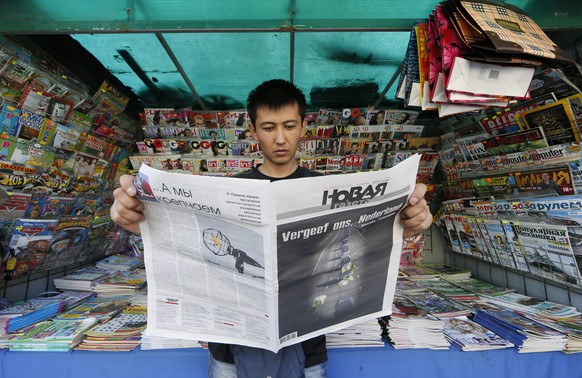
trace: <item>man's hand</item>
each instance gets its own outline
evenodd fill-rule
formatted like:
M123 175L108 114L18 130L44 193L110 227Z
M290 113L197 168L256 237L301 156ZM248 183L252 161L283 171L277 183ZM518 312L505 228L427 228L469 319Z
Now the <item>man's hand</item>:
M119 178L121 186L113 191L115 200L111 208L110 213L111 217L114 222L128 231L136 234L140 234L139 224L144 218L142 211L144 208L143 204L135 198L136 192L133 182L134 177L129 175L124 175Z
M424 198L427 189L426 185L420 183L415 185L415 189L409 199L409 204L401 211L401 225L406 228L404 230L403 238L407 238L412 236L429 228L432 223L432 215L425 199Z

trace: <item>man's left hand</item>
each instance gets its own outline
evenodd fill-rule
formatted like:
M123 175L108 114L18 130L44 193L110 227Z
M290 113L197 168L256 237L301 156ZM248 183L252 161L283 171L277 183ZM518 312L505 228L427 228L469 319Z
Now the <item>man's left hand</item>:
M401 225L405 228L403 238L408 238L414 236L414 235L427 229L431 226L433 218L428 205L424 197L427 189L426 184L418 183L410 197L408 205L401 211Z

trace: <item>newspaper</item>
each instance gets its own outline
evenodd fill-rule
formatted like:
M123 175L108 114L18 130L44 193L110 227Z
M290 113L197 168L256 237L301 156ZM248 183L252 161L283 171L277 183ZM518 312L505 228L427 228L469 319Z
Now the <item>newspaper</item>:
M390 314L398 270L403 230L399 222L399 212L405 205L414 188L420 155L416 155L388 170L277 181L186 175L160 171L143 164L134 182L144 206L145 221L140 224L148 283L148 316L147 335L245 345L276 351L283 347L374 318Z

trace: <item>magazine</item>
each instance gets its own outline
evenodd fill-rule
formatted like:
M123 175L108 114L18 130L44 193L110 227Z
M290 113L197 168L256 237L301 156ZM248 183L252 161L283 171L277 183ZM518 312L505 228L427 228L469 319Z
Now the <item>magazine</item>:
M531 272L543 277L558 281L571 283L579 285L582 281L581 277L568 236L568 231L566 226L540 224L538 223L515 223L513 228L518 239L519 243Z
M148 335L173 337L241 344L276 351L283 347L390 313L398 270L403 231L398 215L413 189L420 156L416 155L392 169L348 175L334 175L274 182L176 174L161 171L142 165L135 182L145 209L146 220L140 224L148 283Z

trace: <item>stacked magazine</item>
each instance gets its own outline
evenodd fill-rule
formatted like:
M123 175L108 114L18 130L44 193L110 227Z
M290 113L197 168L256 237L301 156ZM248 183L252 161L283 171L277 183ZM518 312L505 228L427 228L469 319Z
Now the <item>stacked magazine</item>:
M129 304L129 300L128 296L119 296L115 297L95 297L84 303L70 310L59 315L56 319L65 320L78 320L91 318L95 318L101 322L107 321L125 308Z
M446 297L473 296L473 293L450 282L440 278L434 278L436 279L424 280L414 280L417 284L436 293Z
M180 339L174 338L153 336L145 334L142 334L140 348L142 350L174 349L191 348L201 348L200 342L193 340Z
M483 295L496 296L514 292L514 290L498 286L494 284L481 280L473 278L466 278L468 279L457 280L453 281L454 285L458 286L467 290L473 293Z
M138 257L118 254L116 255L109 256L101 260L96 263L96 267L111 271L126 271L136 269L144 266L143 257Z
M488 297L486 300L506 308L527 314L554 319L559 319L580 317L581 313L574 307L542 300L517 293L510 293L501 295L493 297Z
M420 290L415 290L403 292L402 295L417 306L436 317L442 319L452 317L468 315L470 314L470 310L466 307L437 294L429 289L424 289Z
M81 342L86 331L97 323L96 318L89 318L85 319L72 321L59 320L45 321L36 324L25 332L9 340L8 345L11 351L68 351Z
M120 271L107 278L106 279L95 284L93 291L99 295L97 296L109 296L130 295L135 293L146 286L146 273L144 268L125 271Z
M328 348L345 348L368 347L384 347L385 344L382 338L380 327L376 319L371 319L366 321L347 327L337 331L326 334L326 344Z
M424 264L420 266L430 272L432 272L439 275L442 278L451 281L455 281L464 279L468 279L471 275L471 271L467 269L463 269L442 264Z
M490 310L483 311L479 310L475 316L474 321L493 331L498 335L508 340L518 347L518 352L522 353L535 352L561 351L565 348L567 341L566 335L540 323L510 310L502 310L498 311Z
M140 343L142 331L145 329L147 322L147 307L143 306L129 306L109 320L97 326L86 332L86 337L77 349L87 350L130 351L136 348Z
M402 295L396 294L393 305L393 311L390 317L381 319L380 323L383 327L385 334L395 349L416 348L443 349L449 349L449 344L443 333L443 321L429 314L423 309L413 303Z
M472 351L498 349L513 347L514 345L507 340L500 337L493 332L477 323L465 317L459 317L446 319L444 325L444 333L447 340L464 351Z
M53 280L54 285L57 289L64 290L76 290L91 291L96 282L109 276L112 272L103 268L93 267L86 267L75 271L70 274L57 278Z
M582 352L582 318L579 317L566 319L553 319L533 317L533 319L558 331L566 335L567 337L567 342L563 352L570 354Z
M12 305L0 311L0 324L7 333L11 333L38 322L45 320L54 316L62 310L65 302L61 299L35 299L30 300Z
M90 291L75 291L67 290L61 292L55 291L47 292L39 294L35 299L44 300L61 300L65 302L61 311L66 311L86 301L91 298L96 294Z

